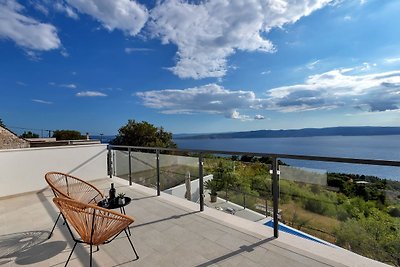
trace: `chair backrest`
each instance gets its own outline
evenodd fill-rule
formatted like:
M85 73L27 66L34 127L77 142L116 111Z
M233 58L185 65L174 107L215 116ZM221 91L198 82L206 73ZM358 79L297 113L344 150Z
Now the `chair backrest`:
M134 220L132 217L110 210L90 204L86 204L70 199L55 197L53 201L59 209L67 221L68 225L72 225L81 238L84 243L95 245L101 245L128 227Z
M49 172L45 174L45 179L46 181L52 189L56 197L61 197L73 199L85 203L96 203L103 199L103 195L101 191L91 184L71 175L59 172Z

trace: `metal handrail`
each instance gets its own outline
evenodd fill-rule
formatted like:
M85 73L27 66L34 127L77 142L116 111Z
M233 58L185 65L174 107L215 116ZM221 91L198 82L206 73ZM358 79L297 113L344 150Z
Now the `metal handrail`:
M184 149L172 148L152 147L130 146L113 145L109 145L110 149L116 148L129 149L146 150L155 151L157 150L162 151L181 152L185 152L203 154L215 154L238 155L244 155L264 157L279 158L316 161L333 162L345 163L360 164L370 165L387 166L400 167L400 161L385 160L365 159L356 158L338 157L317 156L303 155L290 154L268 153L237 151L210 150L196 149Z
M260 157L269 157L272 161L272 183L273 205L274 238L279 236L278 212L279 194L279 173L278 168L279 164L278 159L290 159L329 162L347 163L382 166L400 167L400 161L350 158L342 157L310 156L306 155L285 154L271 153L248 152L244 151L229 151L215 150L193 149L166 148L158 147L127 146L115 145L108 145L109 154L112 149L121 149L131 151L132 149L139 150L145 150L154 151L157 155L156 159L157 161L157 195L160 196L159 165L159 152L164 151L177 152L194 153L198 154L199 162L199 177L200 211L204 211L204 199L203 176L203 158L205 154L234 155L244 155ZM131 166L129 163L129 172L131 172ZM130 178L130 185L131 183L131 176Z

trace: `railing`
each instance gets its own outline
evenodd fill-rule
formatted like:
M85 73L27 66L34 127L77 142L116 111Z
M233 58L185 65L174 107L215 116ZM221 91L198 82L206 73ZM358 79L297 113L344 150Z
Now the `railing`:
M280 183L279 160L289 159L326 162L360 164L367 165L383 166L400 167L400 161L383 160L363 159L314 156L267 153L260 153L236 151L203 150L195 149L179 149L152 147L116 146L108 145L108 163L110 179L116 172L116 164L115 155L111 151L124 151L129 159L128 164L128 179L130 184L132 184L132 160L134 151L154 152L155 157L148 156L146 160L135 159L144 169L147 163L149 170L155 170L155 178L156 176L155 186L159 197L161 190L161 172L160 157L167 154L189 154L198 159L197 163L198 167L199 193L199 201L200 211L204 211L204 156L209 155L227 155L236 156L243 155L255 157L267 157L271 159L271 165L270 169L272 184L273 216L273 222L274 236L278 237L279 234L278 229Z

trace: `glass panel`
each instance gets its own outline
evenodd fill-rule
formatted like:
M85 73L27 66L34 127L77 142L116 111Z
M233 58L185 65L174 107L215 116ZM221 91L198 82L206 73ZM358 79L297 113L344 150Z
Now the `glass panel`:
M327 172L326 170L306 168L287 166L281 165L280 167L279 165L280 175L280 179L283 179L293 181L301 182L310 184L323 185L327 185Z
M186 155L176 155L160 154L160 184L161 190L165 192L184 199L187 199L194 202L198 202L200 197L199 190L199 182L198 178L199 174L198 163L199 161L197 157L193 157Z
M131 154L131 168L132 174L131 172L132 182L133 182L149 187L156 189L157 187L157 168L156 153L132 151Z
M147 153L143 152L131 151L131 172L132 182L140 184L149 187L156 188L157 173L156 170L156 153ZM115 175L119 177L124 179L129 180L129 151L122 151L114 150L114 169Z
M265 220L266 216L269 216L272 211L271 180L270 169L267 158L260 158L248 156L210 155L204 159L205 173L210 175L204 178L205 184L205 204L218 210L253 221L260 221ZM214 202L212 196L213 189L218 194ZM214 182L207 182L207 180L214 180Z
M113 150L113 167L114 175L117 176L121 178L128 178L129 169L128 168L128 152L126 151Z
M363 165L355 164L328 163L324 162L323 166L331 169L330 164L338 171L327 172L291 166L280 166L280 201L279 205L282 225L286 232L293 233L315 241L329 245L334 244L379 261L395 265L399 263L400 253L398 247L400 243L400 182L361 173ZM392 168L392 174L398 171L398 168ZM365 169L369 174L371 165ZM352 169L358 173L347 172ZM339 170L341 165L343 165L343 171Z

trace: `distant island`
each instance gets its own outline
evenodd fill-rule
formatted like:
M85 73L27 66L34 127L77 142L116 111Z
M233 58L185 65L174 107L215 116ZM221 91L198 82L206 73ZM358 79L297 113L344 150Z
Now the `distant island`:
M400 127L385 127L365 126L360 127L340 127L318 128L291 129L289 130L261 130L251 131L235 132L219 133L197 134L175 134L173 138L176 139L216 139L239 138L271 138L294 137L302 137L325 136L361 136L384 135L400 135Z

